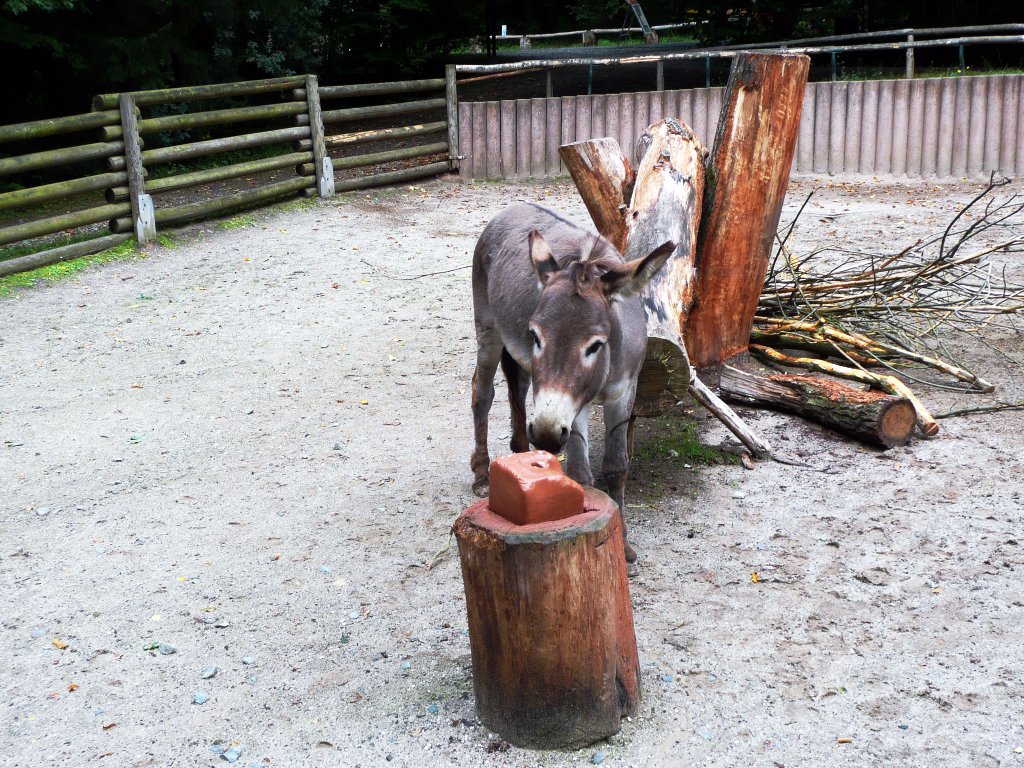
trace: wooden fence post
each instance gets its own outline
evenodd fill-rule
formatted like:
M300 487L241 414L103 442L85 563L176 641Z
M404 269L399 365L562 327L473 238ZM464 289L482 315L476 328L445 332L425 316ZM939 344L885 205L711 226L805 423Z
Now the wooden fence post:
M906 63L905 70L905 75L906 79L913 79L915 75L915 56L913 47L908 47L906 50L906 55L905 59ZM914 34L907 34L907 43L914 43Z
M311 140L314 159L314 167L318 193L320 197L328 197L333 196L335 191L334 172L332 161L326 150L324 138L324 128L319 98L318 79L316 75L306 75L306 96Z
M456 72L455 65L450 64L445 67L445 94L447 110L449 157L450 171L458 171L460 166L460 145L459 126L458 103L456 81Z
M138 244L144 244L155 238L156 232L155 212L151 196L145 193L140 137L138 129L135 100L131 94L121 93L118 98L123 136L126 168L132 217L136 237Z

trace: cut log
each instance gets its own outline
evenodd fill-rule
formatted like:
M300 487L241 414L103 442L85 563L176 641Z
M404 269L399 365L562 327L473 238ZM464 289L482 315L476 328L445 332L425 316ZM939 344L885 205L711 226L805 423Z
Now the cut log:
M624 555L621 516L615 503L602 492L586 488L583 513L563 520L518 526L493 513L484 499L461 514L453 529L458 542L466 596L476 707L481 722L517 747L575 749L619 732L621 718L634 712L640 697L640 675Z
M778 374L759 376L728 365L723 365L720 378L720 391L727 399L740 403L775 407L799 414L869 444L890 447L906 444L910 440L916 421L915 411L909 400L880 392L855 388L838 382L804 375Z
M626 229L624 219L626 205L631 197L636 174L615 140L610 138L599 138L565 145L559 147L559 154L576 185L599 233L607 239L622 253L625 249Z
M714 366L747 349L753 317L759 301L794 154L809 63L806 55L779 53L741 53L734 59L712 152L698 246L696 295L697 299L686 326L686 345L692 364L699 368Z
M870 372L859 369L838 365L814 358L793 357L768 347L752 344L749 351L762 359L787 366L820 372L830 375L862 382L909 401L915 410L917 425L925 436L934 436L939 430L939 426L924 405L904 383L894 376Z

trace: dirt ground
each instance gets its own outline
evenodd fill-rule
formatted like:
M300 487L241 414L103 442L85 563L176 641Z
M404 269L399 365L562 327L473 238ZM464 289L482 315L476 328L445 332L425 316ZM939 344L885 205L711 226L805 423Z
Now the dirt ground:
M1023 588L1024 412L945 419L938 437L881 453L786 415L741 411L769 441L806 456L810 469L776 464L691 466L664 448L672 423L641 426L627 517L642 566L631 587L644 690L642 709L613 739L573 753L510 749L476 721L460 570L448 529L471 501L469 386L474 357L468 265L475 238L491 215L517 199L543 200L584 221L587 215L568 181L475 185L439 180L256 214L257 225L227 230L212 222L189 231L178 248L152 247L145 259L113 263L0 301L0 766L217 766L234 757L242 766L563 766L599 762L609 766L1024 766ZM784 222L812 186L822 187L796 235L798 246L835 239L891 250L938 228L979 187L976 182L888 184L819 178L793 182ZM964 355L1007 401L1024 398L1024 372L978 343ZM507 410L499 395L492 413L492 456L507 451ZM920 390L935 412L987 400ZM698 412L703 442L714 446L729 435ZM1020 352L1020 333L992 331L989 342Z

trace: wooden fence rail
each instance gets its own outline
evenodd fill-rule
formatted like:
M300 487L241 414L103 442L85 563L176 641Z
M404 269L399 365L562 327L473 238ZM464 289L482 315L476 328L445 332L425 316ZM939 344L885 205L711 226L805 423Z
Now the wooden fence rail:
M88 169L82 176L0 192L0 210L30 218L34 207L70 199L77 209L50 212L0 228L0 247L104 223L111 234L51 248L42 242L39 252L0 260L0 276L94 253L124 242L134 234L139 243L152 238L158 227L179 224L296 194L328 196L336 191L361 189L436 175L452 169L452 142L429 139L429 135L446 131L449 122L443 118L326 136L324 127L407 116L444 116L446 78L337 86L320 86L314 75L278 78L95 96L91 113L0 127L0 144L38 140L65 134L79 134L79 144L0 156L0 178L27 179L26 174L52 169ZM282 171L296 175L292 178L275 177L259 186L188 203L164 202L162 195L207 184ZM152 168L255 148L281 152L264 158L232 162L209 168L181 169L174 166L172 175L152 176ZM244 123L257 123L259 130L225 135L145 148L143 135L165 139L177 131L224 129ZM334 172L412 161L416 164L335 181ZM320 99L358 98L364 103L350 108L320 111ZM426 93L437 91L438 97L366 105L366 99ZM410 146L352 151L358 147L423 136ZM172 104L188 110L180 114L146 114L153 106ZM198 101L233 99L237 105L203 110ZM262 103L238 106L237 99L256 96ZM74 233L86 238L93 230ZM332 149L342 156L331 159Z

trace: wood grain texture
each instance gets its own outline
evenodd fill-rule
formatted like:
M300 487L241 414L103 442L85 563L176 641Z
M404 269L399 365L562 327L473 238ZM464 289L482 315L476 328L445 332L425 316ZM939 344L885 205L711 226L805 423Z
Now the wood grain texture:
M752 321L765 276L769 256L791 170L810 60L800 54L741 54L734 62L711 161L697 252L696 303L686 325L685 339L691 362L698 367L716 365L747 349Z
M912 404L907 399L877 391L860 389L832 380L797 374L776 374L761 376L729 366L723 366L718 389L725 399L741 404L769 406L806 417L867 444L889 447L906 444L911 438L916 422L916 415Z
M640 700L640 674L624 554L621 518L616 504L602 492L587 488L582 515L554 522L517 527L489 511L487 499L474 504L459 517L453 528L459 548L466 597L476 709L482 723L512 744L532 748L578 748L619 732L621 718L634 712Z

